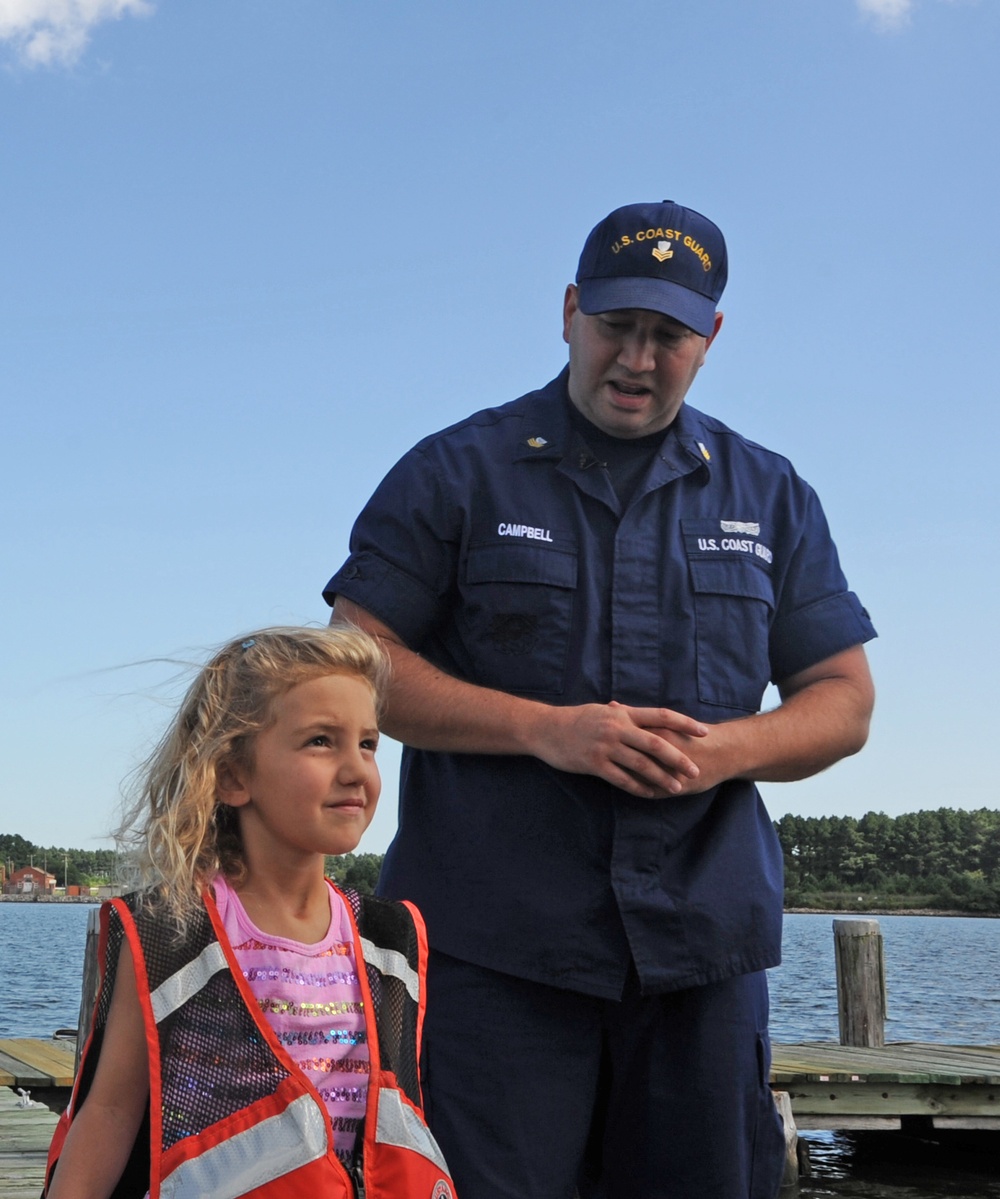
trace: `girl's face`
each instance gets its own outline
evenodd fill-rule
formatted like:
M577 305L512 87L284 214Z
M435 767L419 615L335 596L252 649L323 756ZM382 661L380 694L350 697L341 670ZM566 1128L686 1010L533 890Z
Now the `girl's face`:
M239 809L241 834L248 866L269 861L288 861L312 855L337 855L353 851L373 817L382 784L374 757L379 738L372 692L366 681L351 674L331 674L297 684L273 702L274 722L254 738L251 768L233 767L219 798Z

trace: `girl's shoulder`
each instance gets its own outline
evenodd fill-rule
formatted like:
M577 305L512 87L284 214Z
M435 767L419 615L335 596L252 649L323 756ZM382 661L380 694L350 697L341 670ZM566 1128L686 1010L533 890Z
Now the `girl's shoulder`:
M423 922L416 909L409 903L361 893L351 887L334 884L334 893L339 893L351 911L361 937L376 946L398 950L412 962L417 961L422 946L426 941Z

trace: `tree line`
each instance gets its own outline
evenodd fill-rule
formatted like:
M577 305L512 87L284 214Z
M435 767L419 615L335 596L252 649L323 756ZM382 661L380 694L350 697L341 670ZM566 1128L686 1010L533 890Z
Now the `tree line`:
M926 908L1000 914L1000 811L983 808L970 811L943 808L894 816L872 811L859 818L847 816L804 817L787 814L774 823L785 861L785 906L829 909ZM17 835L0 835L0 860L9 870L32 864L55 874L58 885L114 882L117 855L114 849L87 850L37 846ZM381 854L363 853L326 858L327 874L336 881L368 894L374 889L382 861Z
M870 812L861 817L804 817L787 814L774 824L784 855L786 907L896 907L920 907L976 912L1000 912L1000 811L983 808L970 811L942 808L890 817L880 812Z
M86 850L56 846L40 846L16 834L0 834L0 862L6 869L8 876L18 869L32 865L55 876L57 886L76 885L96 886L115 882L119 856L114 848ZM338 883L351 886L365 894L372 893L378 878L383 855L371 853L351 854L326 858L326 873Z
M0 834L0 862L6 869L8 876L15 870L32 865L56 877L57 886L76 885L99 885L113 882L117 857L117 850L105 848L88 850L55 846L39 846L16 834Z

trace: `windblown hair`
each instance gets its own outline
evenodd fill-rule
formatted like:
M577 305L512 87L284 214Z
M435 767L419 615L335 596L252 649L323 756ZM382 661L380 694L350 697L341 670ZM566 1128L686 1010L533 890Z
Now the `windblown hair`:
M199 903L202 889L220 872L238 882L245 871L236 810L218 801L218 771L223 764L252 768L254 738L275 720L274 701L297 684L334 673L359 677L370 685L379 719L383 712L388 679L388 660L375 638L349 625L324 628L274 627L243 635L222 647L200 671L161 741L137 772L117 836L137 847L141 879L164 904L180 932Z

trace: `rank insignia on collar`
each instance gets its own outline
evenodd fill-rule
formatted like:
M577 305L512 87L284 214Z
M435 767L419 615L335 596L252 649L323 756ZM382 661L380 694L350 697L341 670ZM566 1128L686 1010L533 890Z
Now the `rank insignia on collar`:
M527 439L527 444L532 448L539 449L545 447L549 442L543 437L536 436Z
M704 443L699 441L697 445L706 461L711 461L711 456L709 452Z

